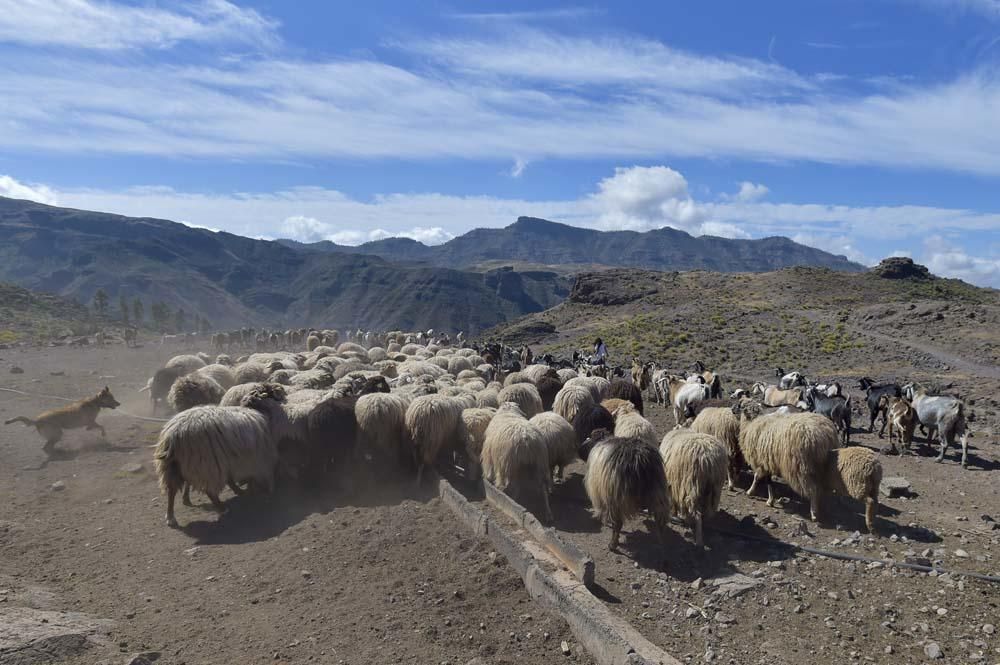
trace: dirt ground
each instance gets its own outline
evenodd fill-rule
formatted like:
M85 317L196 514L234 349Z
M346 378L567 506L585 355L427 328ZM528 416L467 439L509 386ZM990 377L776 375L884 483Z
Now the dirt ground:
M19 425L0 427L0 611L15 605L81 613L115 622L103 645L52 662L125 663L134 652L159 651L162 663L284 662L495 663L591 662L563 622L530 600L515 572L457 525L428 488L423 495L392 478L362 479L354 495L285 493L271 498L228 498L231 512L219 519L196 494L197 508L178 507L181 531L163 526L164 504L151 473L150 448L160 425L127 415L148 415L148 403L137 391L151 372L175 350L110 348L0 351L1 385L38 395L83 396L107 384L124 405L98 418L109 429L106 444L94 432L67 433L59 455L46 463L37 434ZM620 554L606 551L610 533L591 517L578 463L552 493L556 528L595 557L597 574L596 594L652 640L683 661L730 663L1000 663L1000 585L954 575L931 575L795 552L782 545L789 543L863 557L933 563L943 568L999 575L1000 528L1000 499L995 478L1000 466L994 422L988 418L976 422L968 471L961 468L954 447L943 464L936 464L927 448L910 457L880 456L886 476L904 476L913 486L912 496L882 500L876 537L864 533L861 508L848 500L829 503L822 524L809 523L804 505L793 495L778 509L738 492L724 492L721 513L707 524L707 552L695 551L689 532L677 524L663 547L641 520L626 526ZM0 421L60 404L55 400L0 391ZM955 381L955 388L982 401L997 383L971 365ZM867 421L856 399L853 442L880 450L886 442L856 428ZM662 434L674 423L664 407L647 403L647 415ZM25 368L25 374L8 374L11 364ZM562 655L561 641L570 643L571 656Z
M105 443L96 432L68 431L55 457L47 462L39 435L19 424L0 427L0 617L22 606L56 612L76 612L115 622L100 644L80 653L73 640L56 643L45 662L125 664L135 652L155 651L164 665L236 663L468 663L591 663L564 623L530 599L514 569L458 526L430 489L419 495L411 484L377 477L351 496L292 494L246 500L226 495L231 511L219 519L196 492L196 508L178 507L179 531L163 525L164 503L152 474L151 449L160 426L125 414L149 415L148 401L137 391L151 373L176 350L115 348L11 350L0 351L0 386L37 394L68 397L88 396L107 384L123 406L98 418L108 431ZM61 405L56 399L0 392L0 421ZM0 663L31 663L3 649L4 627L0 626ZM562 653L561 641L569 642L570 656ZM15 364L24 374L9 374Z

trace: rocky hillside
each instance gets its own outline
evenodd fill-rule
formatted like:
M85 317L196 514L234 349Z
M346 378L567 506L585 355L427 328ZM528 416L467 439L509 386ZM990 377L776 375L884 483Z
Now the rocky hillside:
M579 275L567 301L551 309L500 326L485 335L517 343L530 343L538 351L570 352L574 348L589 348L596 336L608 342L613 362L627 365L633 355L681 370L697 359L730 374L766 377L774 366L795 367L812 374L906 376L916 366L968 376L1000 376L1000 291L972 286L957 280L936 278L908 259L893 259L866 273L846 273L817 268L794 268L764 273L729 274L705 272L669 273L622 269Z
M437 328L477 332L511 318L546 309L566 297L571 281L554 273L536 270L521 272L506 267L477 273L422 265L399 265L375 256L299 250L277 243L199 229L160 219L130 217L50 206L0 197L0 278L31 289L53 293L89 303L97 289L105 289L113 308L120 296L144 299L147 313L153 302L164 302L174 309L183 306L190 318L200 314L219 328L251 324L272 326L303 325L378 328Z
M87 332L90 325L90 314L87 308L75 301L50 294L36 293L16 285L0 282L0 344L8 344L12 342L37 339L44 339Z
M731 239L709 236L696 237L676 229L664 228L642 233L627 231L604 232L580 228L536 218L520 217L516 222L502 229L476 229L438 246L427 246L413 240L394 238L370 242L357 247L346 247L327 242L305 245L284 241L287 245L309 248L316 251L364 253L379 256L388 260L423 261L439 266L463 268L497 260L559 265L582 264L667 270L688 270L701 269L722 272L761 272L802 265L857 272L865 268L840 256L796 243L782 236L753 240Z

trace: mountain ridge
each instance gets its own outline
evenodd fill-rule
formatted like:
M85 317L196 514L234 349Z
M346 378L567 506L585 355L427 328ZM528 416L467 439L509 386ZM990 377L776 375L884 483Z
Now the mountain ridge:
M732 239L713 236L696 236L668 226L648 231L603 231L578 227L539 218L522 216L508 226L501 228L475 228L442 244L430 246L408 238L389 238L367 242L357 246L345 246L326 241L311 244L285 240L279 242L309 250L373 255L394 261L423 261L456 268L468 268L487 261L510 260L544 264L595 264L666 271L704 269L722 272L763 272L801 265L823 267L850 272L862 272L865 267L846 258L795 242L783 236L772 236L756 239Z
M476 273L426 265L393 264L379 257L361 254L302 251L279 243L190 227L176 222L148 217L141 218L59 207L0 197L0 278L25 287L89 302L98 289L104 289L114 305L120 296L142 298L147 304L161 301L209 319L217 328L245 325L289 326L310 325L335 327L464 329L470 334L514 317L554 305L569 293L570 279L544 270L522 273L506 268Z

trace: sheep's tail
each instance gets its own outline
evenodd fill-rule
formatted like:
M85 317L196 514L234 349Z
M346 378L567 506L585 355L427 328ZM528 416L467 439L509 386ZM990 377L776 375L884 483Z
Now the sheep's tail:
M5 421L4 425L5 424L12 424L17 422L21 422L30 427L36 425L36 421L35 421L23 416L18 416Z
M167 493L172 489L176 490L184 486L185 481L181 473L172 444L172 439L168 436L164 436L162 432L154 453L154 465L158 478L160 488L163 493Z

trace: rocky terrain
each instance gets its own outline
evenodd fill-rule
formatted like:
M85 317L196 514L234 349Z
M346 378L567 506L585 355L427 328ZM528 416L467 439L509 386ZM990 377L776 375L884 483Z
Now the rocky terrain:
M0 279L34 290L72 298L89 304L99 288L106 292L114 309L120 298L144 300L147 316L154 302L165 302L173 311L183 307L190 321L196 316L207 318L217 329L250 325L284 328L303 325L342 328L419 329L438 328L474 334L490 326L530 312L543 310L565 299L572 281L550 271L519 272L506 267L477 272L430 265L397 264L369 255L303 251L272 242L190 227L173 222L62 208L0 197Z

